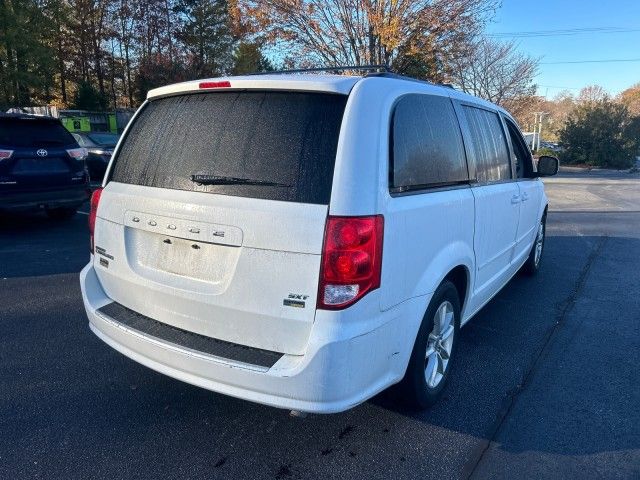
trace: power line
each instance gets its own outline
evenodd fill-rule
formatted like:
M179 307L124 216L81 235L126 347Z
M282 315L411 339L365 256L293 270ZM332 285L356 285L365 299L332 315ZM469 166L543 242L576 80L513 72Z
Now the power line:
M609 63L632 62L639 62L640 58L632 58L630 59L607 59L589 60L567 61L542 62L539 63L542 65L546 65L567 64L576 64L599 63Z
M515 32L498 32L487 34L488 37L499 38L524 38L537 37L560 36L568 36L590 34L606 34L621 33L640 32L640 28L607 27L592 27L590 28L578 28L568 29L546 30Z
M538 85L538 87L549 88L557 89L574 90L580 90L583 88L577 87L569 87L563 86L545 85Z

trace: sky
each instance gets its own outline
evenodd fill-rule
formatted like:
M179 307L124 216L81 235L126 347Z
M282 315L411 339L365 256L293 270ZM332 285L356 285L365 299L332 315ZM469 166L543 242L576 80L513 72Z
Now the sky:
M502 0L502 6L496 13L492 23L488 26L487 33L501 39L512 39L516 41L520 51L540 59L539 73L535 80L538 86L538 94L552 98L563 90L569 90L576 95L582 87L594 84L602 86L610 93L615 95L640 81L640 0L539 0L535 1L513 0ZM552 64L558 62L612 59L637 59L631 62ZM562 35L558 34L559 29L570 34Z

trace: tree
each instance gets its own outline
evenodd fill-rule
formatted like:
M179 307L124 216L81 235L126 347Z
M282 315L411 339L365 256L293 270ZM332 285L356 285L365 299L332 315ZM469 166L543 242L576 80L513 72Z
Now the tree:
M1 94L0 103L3 107L22 106L28 106L36 102L49 101L52 95L53 80L55 67L54 62L55 55L47 40L47 34L51 29L49 20L42 12L42 2L34 0L4 0L0 5L0 88Z
M526 125L526 128L531 129L534 118L533 112L544 112L542 123L542 130L541 135L544 140L551 141L558 141L558 132L565 124L568 116L574 109L576 105L576 99L570 91L566 90L558 93L553 99L549 100L539 97L539 102L525 114L526 121L522 125Z
M609 97L608 93L604 90L604 88L598 85L591 85L581 89L579 93L577 98L577 102L582 103L596 103L602 101L607 100Z
M621 103L625 105L628 109L631 115L640 117L640 83L638 83L633 86L621 92L617 99Z
M158 54L153 54L140 61L138 72L135 83L135 100L139 103L144 102L148 91L154 88L168 84L183 81L187 79L183 64L172 62L168 55Z
M482 28L499 2L495 0L328 0L324 1L300 0L237 0L233 6L239 13L234 13L234 18L244 19L243 29L288 53L288 58L298 65L327 66L381 64L389 65L399 73L414 71L435 80L447 79L450 60L461 53Z
M562 159L568 163L581 163L597 166L619 168L628 168L632 166L634 157L640 145L640 138L634 135L635 120L630 117L626 107L605 97L599 100L590 100L579 103L569 115L566 123L559 133L561 142L565 145L566 149L562 154Z
M189 54L188 62L191 76L198 78L223 74L229 71L233 64L233 40L230 29L230 20L227 7L227 2L223 0L180 0L176 8L179 13L183 15L183 24L178 35Z
M254 42L241 42L237 47L234 58L234 65L232 73L235 75L240 75L258 72L266 72L275 70L272 63L264 56L258 44Z
M526 112L532 112L531 107L538 101L535 97L536 87L534 80L538 67L538 60L517 51L517 45L513 42L501 42L483 38L471 45L466 55L455 59L454 66L454 83L466 92L502 106L513 113L522 115Z
M74 97L74 108L82 110L95 111L101 111L106 110L108 104L108 100L105 94L99 92L91 83L84 81L79 84Z

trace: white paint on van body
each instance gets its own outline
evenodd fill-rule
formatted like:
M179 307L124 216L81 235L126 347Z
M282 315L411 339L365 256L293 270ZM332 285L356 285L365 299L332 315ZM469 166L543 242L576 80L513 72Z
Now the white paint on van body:
M94 255L81 274L83 298L93 331L109 345L144 365L179 379L215 391L282 408L324 413L344 410L366 400L403 377L422 318L435 289L452 268L462 266L469 276L461 323L465 323L508 282L524 262L533 242L533 232L547 202L540 181L513 182L486 187L475 185L411 195L391 196L388 185L390 116L397 98L410 93L437 95L470 102L509 115L493 105L448 88L417 82L377 77L268 75L230 78L232 89L270 89L316 91L349 94L339 141L329 206L301 204L110 183L106 183L98 211L95 243L117 259L104 269ZM384 242L381 286L344 311L315 310L325 220L327 215L384 215ZM219 358L211 358L166 344L114 324L96 310L114 299L131 309L169 325L230 342L285 353L269 370L239 366ZM211 234L214 226L234 230L233 244L202 243L197 251L189 248L195 237L184 234L175 240L179 253L167 257L157 237L167 235L169 222L182 232L195 224ZM199 80L151 90L148 99L199 90ZM307 308L283 308L282 301L290 292L308 295ZM527 190L530 200L525 210L512 199ZM132 217L148 222L144 229L136 229Z

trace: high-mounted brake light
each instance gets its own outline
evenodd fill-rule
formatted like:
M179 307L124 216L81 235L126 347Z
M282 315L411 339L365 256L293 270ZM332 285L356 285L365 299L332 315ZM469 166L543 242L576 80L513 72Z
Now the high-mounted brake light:
M12 156L13 152L12 150L8 150L0 149L0 160L9 158Z
M90 205L90 211L88 219L89 232L90 236L90 249L91 253L94 253L94 237L96 218L97 211L103 188L97 188L91 196Z
M230 82L228 81L220 81L216 82L200 82L199 84L199 88L202 89L225 88L230 88L231 86Z
M380 286L384 222L384 217L380 215L361 217L343 217L329 216L326 223L324 243L322 255L317 308L322 309L342 309L353 304L368 293Z

